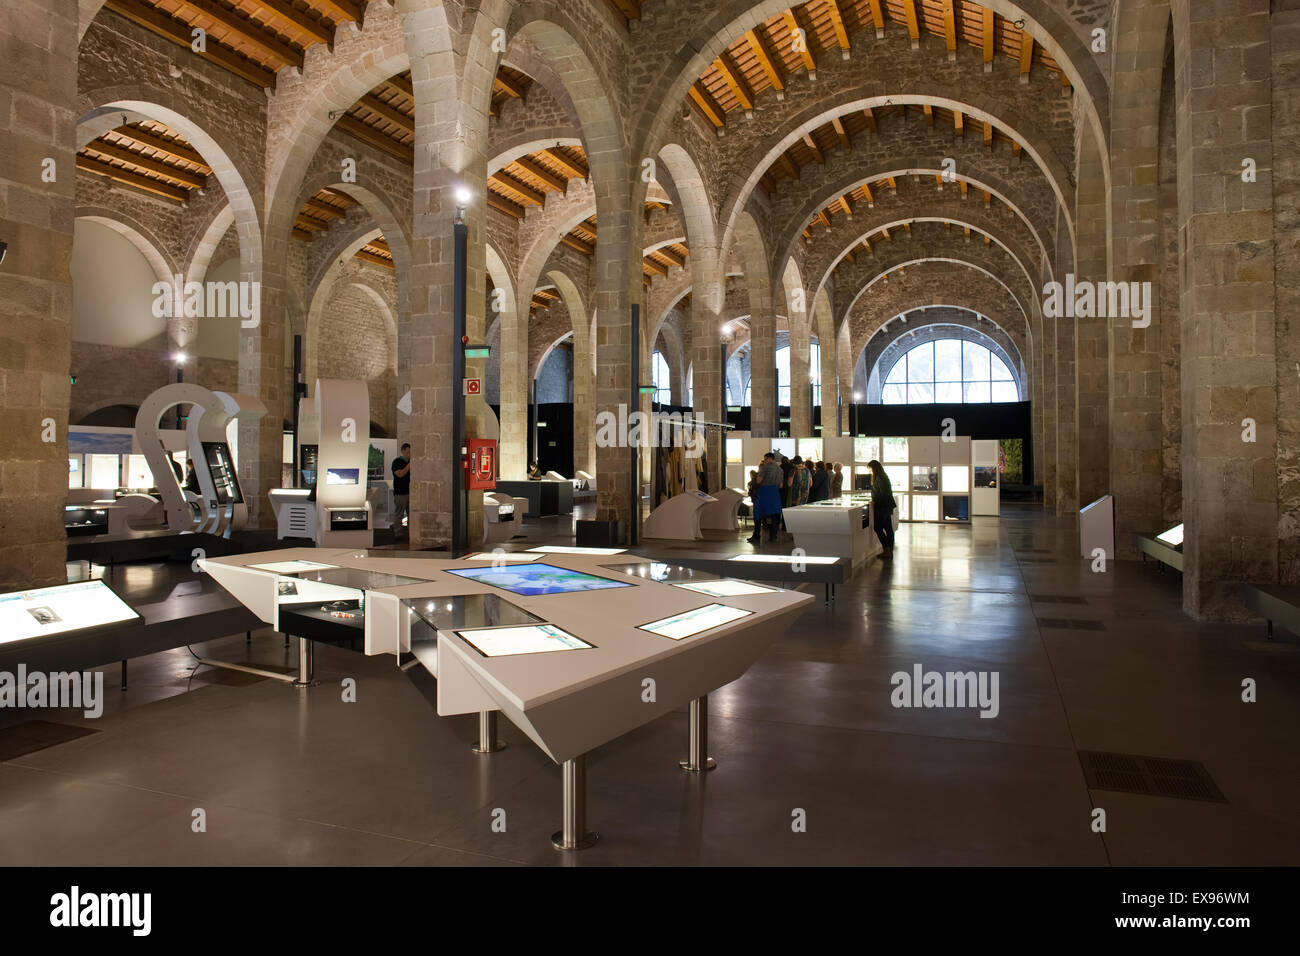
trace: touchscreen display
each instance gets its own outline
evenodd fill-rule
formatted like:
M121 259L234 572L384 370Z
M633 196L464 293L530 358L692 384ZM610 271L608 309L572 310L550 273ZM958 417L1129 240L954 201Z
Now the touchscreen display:
M774 592L776 589L733 579L718 579L720 580L680 583L674 584L673 586L716 597L724 597L741 596Z
M1183 544L1184 536L1184 525L1180 524L1156 536L1156 540L1172 547L1179 547Z
M503 551L499 553L487 552L479 552L465 556L464 561L492 561L504 563L524 563L537 561L541 558L540 554L509 552Z
M471 630L455 631L458 636L485 657L495 657L593 648L595 646L550 624L522 625Z
M320 563L307 560L288 560L284 561L250 565L250 569L262 570L279 574L289 574L338 567L333 565Z
M138 614L100 580L0 594L0 643L60 633L138 619Z
M675 640L681 640L721 626L752 614L753 612L714 603L678 614L641 626L641 629Z
M591 548L564 546L539 546L528 550L537 553L573 554L578 555L612 555L624 553L627 549L611 548Z
M202 446L213 484L215 494L218 504L241 503L243 499L229 447L225 442L203 442Z
M326 468L326 485L334 486L343 485L357 485L359 482L359 469L355 468Z
M627 587L634 586L629 583L616 581L543 563L506 567L484 567L460 569L448 569L448 573L478 581L523 596L533 596Z

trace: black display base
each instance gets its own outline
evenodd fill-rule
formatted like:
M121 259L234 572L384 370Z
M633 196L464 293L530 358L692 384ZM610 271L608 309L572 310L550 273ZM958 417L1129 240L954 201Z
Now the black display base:
M580 547L618 547L623 545L625 541L624 523L620 521L588 520L578 520L576 524L576 544Z

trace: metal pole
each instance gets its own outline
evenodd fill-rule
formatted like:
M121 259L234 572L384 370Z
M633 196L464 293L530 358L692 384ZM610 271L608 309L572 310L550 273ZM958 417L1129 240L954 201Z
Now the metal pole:
M640 410L640 360L641 342L639 305L633 304L630 311L630 340L631 344L629 414ZM631 473L631 500L632 506L628 523L627 536L628 546L636 546L639 540L639 530L641 518L641 484L639 470L640 449L638 444L629 442Z
M599 840L599 834L585 830L585 754L563 761L561 766L563 799L563 814L562 829L552 835L552 843L558 850L579 850L591 847Z
M488 754L500 751L506 748L506 743L497 737L497 711L479 711L479 730L478 739L471 749L476 754Z
M467 522L464 510L466 505L463 472L463 448L465 441L465 404L463 392L465 372L464 339L466 332L467 256L468 228L459 215L454 225L453 335L452 340L453 355L452 396L452 508L451 555L460 558L463 538L467 529Z
M314 663L314 644L310 639L299 637L299 675L292 685L296 687L306 687L315 686L317 682L313 681Z
M300 424L300 400L299 393L302 368L302 335L293 335L293 379L292 402L292 476L290 487L295 488L301 487L299 442Z
M125 692L128 688L127 670L128 672L127 659L121 659L121 690Z
M689 772L699 772L710 771L716 768L716 761L707 755L708 747L707 716L707 694L689 701L688 758L679 761L679 766Z

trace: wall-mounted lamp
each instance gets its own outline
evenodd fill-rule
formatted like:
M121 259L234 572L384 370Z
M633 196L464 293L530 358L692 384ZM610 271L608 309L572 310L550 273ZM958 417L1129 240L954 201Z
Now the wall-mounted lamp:
M473 197L471 192L466 186L459 186L455 188L454 197L456 204L455 219L455 223L459 225L464 224L468 206Z
M7 251L7 243L0 240L0 264L3 264Z

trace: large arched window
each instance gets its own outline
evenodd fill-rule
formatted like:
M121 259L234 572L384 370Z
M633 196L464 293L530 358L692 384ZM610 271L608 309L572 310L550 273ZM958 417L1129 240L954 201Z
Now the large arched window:
M820 379L821 369L820 345L818 339L812 339L810 343L810 356L809 379L811 387L812 396L811 400L813 408L819 407L821 403L821 384Z
M915 346L897 360L885 378L882 394L883 404L968 403L1014 402L1019 400L1018 388L1011 372L1002 359L978 343L956 339L940 339Z
M685 402L686 406L693 408L693 364L688 366L686 380L686 397Z
M671 404L671 383L668 365L662 354L656 350L652 357L652 383L655 389L653 396L653 401L663 405Z

